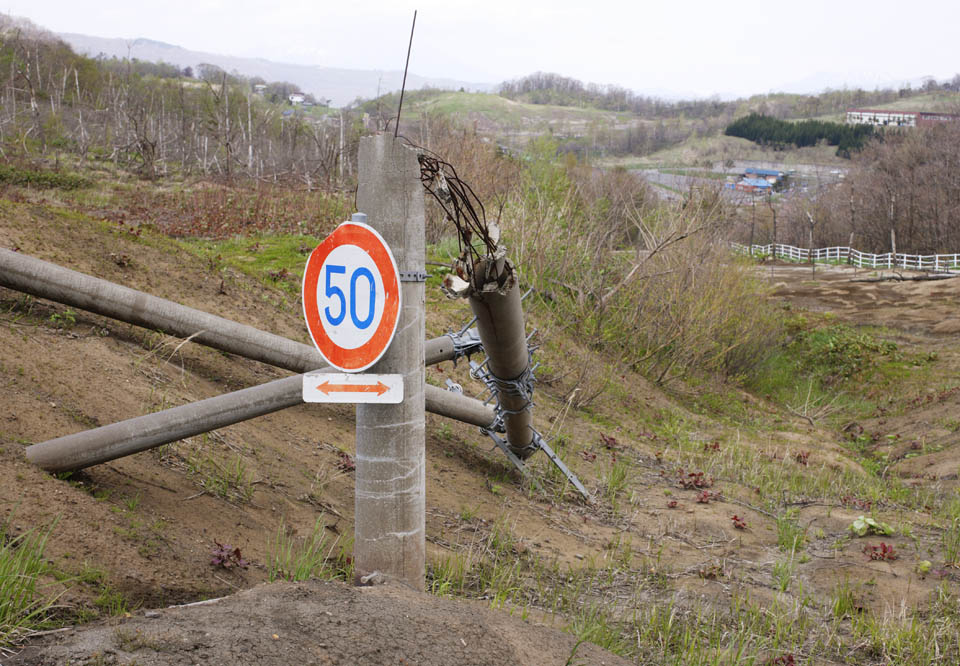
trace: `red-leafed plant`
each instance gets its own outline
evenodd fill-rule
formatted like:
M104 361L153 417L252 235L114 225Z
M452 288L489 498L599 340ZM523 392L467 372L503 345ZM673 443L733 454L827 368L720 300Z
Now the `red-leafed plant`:
M346 472L355 471L356 468L354 459L346 452L341 451L339 454L339 460L336 465L339 470Z
M210 565L228 569L236 567L246 569L249 564L242 558L240 549L219 543L215 540L215 546L211 552Z
M879 546L875 545L866 545L862 551L867 554L870 560L889 561L898 559L898 556L893 546L881 542Z

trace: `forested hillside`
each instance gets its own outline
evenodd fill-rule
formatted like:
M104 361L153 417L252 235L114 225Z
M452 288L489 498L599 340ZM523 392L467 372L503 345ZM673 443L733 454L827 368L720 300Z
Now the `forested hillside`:
M229 176L237 174L269 180L294 180L308 185L318 182L328 183L354 172L353 145L358 138L354 119L349 114L331 115L317 109L306 111L253 94L251 82L210 67L198 81L170 66L114 60L97 60L77 55L67 45L45 32L9 23L0 36L0 142L25 155L72 153L85 160L109 161L151 178L172 173Z
M789 145L800 147L813 146L824 140L828 145L837 146L837 154L844 157L849 157L852 151L860 150L875 133L871 125L849 125L832 122L809 120L792 123L761 114L752 113L728 125L724 132L728 136L741 137L762 145L768 145L781 149Z

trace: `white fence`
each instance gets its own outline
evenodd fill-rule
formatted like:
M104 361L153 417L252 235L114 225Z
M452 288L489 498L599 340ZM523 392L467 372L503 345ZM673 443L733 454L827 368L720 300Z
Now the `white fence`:
M854 265L861 268L875 268L921 270L940 272L960 272L960 254L911 255L900 253L871 254L848 247L833 247L813 249L801 248L783 244L769 245L753 245L749 247L738 243L730 243L734 250L753 256L767 256L771 255L791 261L810 262L812 253L813 262Z

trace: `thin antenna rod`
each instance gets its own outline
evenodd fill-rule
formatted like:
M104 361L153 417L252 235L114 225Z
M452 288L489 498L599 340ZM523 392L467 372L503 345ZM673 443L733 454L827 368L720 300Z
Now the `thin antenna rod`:
M416 21L417 11L416 9L414 12L408 48L405 67L399 102L394 135L397 139L404 93L411 50L412 50L412 43Z

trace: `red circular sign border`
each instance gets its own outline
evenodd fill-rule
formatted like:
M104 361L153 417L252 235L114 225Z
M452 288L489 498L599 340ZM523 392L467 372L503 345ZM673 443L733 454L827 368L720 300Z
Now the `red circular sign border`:
M312 252L305 267L302 288L303 311L309 334L319 352L330 365L343 372L362 372L377 362L389 346L398 325L401 300L398 268L389 247L378 232L366 224L348 221L341 224ZM378 269L384 286L385 296L384 311L377 329L366 343L355 349L345 349L337 345L327 334L322 325L317 299L321 270L327 257L335 248L343 245L355 245L368 254ZM391 294L396 294L396 298L391 298Z

